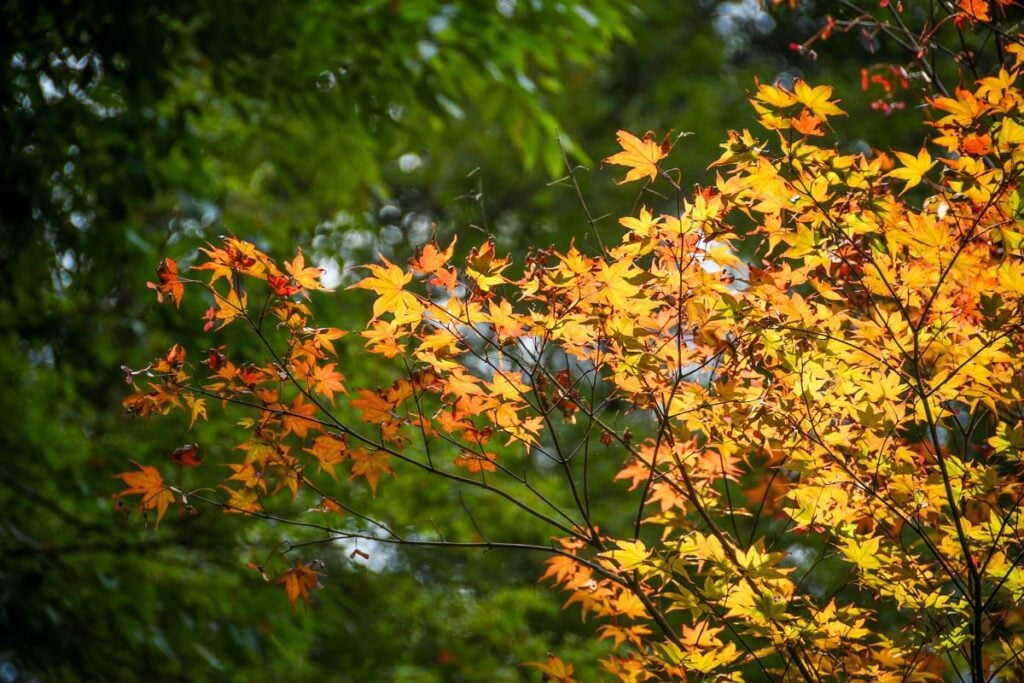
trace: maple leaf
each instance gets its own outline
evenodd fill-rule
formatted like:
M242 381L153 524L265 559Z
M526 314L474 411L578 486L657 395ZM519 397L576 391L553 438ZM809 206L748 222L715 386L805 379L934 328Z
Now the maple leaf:
M370 485L374 497L382 474L395 475L394 471L389 463L391 455L385 451L377 450L371 451L360 448L352 451L351 450L352 466L349 478L364 477Z
M489 302L489 317L496 333L503 339L518 336L521 330L521 326L509 302L503 298L497 305L493 301Z
M300 288L297 284L293 284L292 279L280 274L268 276L268 283L276 295L280 297L289 297L299 292Z
M495 464L497 457L494 453L488 452L481 454L464 450L455 458L454 463L459 466L464 467L468 472L477 473L482 471L491 472L496 471L497 467Z
M650 556L649 552L642 541L621 541L617 541L618 549L604 552L601 555L614 561L624 570L628 571L641 568L647 563Z
M960 149L966 154L977 156L984 156L992 152L991 137L987 134L982 135L974 134L969 134L962 139Z
M431 241L418 248L415 255L410 261L410 265L415 272L421 275L432 275L443 269L453 257L457 237L453 238L448 247L442 251L437 245L436 236Z
M244 463L229 463L226 465L234 473L227 479L230 481L239 481L246 489L259 489L265 492L266 488L266 480L263 474L264 460L261 458L254 458L254 453L259 449L251 449L250 456ZM267 449L266 445L261 445L260 448Z
M882 566L882 563L878 557L880 539L877 537L860 540L856 538L848 539L844 547L841 548L843 555L852 563L862 570L867 570L876 568Z
M664 218L655 218L649 210L645 207L641 207L640 218L628 217L619 218L619 223L630 231L639 238L647 238L653 235L658 225Z
M336 353L333 342L341 338L348 333L337 328L329 327L321 327L313 330L313 342L314 346L332 355Z
M546 560L547 570L537 581L544 581L550 578L555 584L570 587L574 585L575 576L582 574L586 576L584 583L589 580L590 572L578 562L572 558L564 555L556 555Z
M334 404L334 392L348 393L343 383L344 379L342 374L334 370L337 364L333 361L314 368L313 372L309 374L308 378L314 390L318 393L324 396Z
M922 148L916 157L910 154L897 151L896 156L904 166L893 170L887 174L891 177L907 181L901 194L921 183L925 174L932 168L935 162L926 149Z
M378 295L373 305L373 315L378 318L385 313L393 313L397 322L416 319L423 309L415 295L404 290L404 286L412 281L413 275L404 271L381 255L384 266L373 264L364 267L371 271L372 275L352 285L348 289L358 288L372 291Z
M972 20L985 21L990 21L989 8L989 4L988 0L958 0L958 5L962 12Z
M617 184L623 184L646 177L650 179L656 178L658 171L657 162L666 157L667 153L661 144L654 141L652 136L648 135L642 140L624 130L618 130L617 135L617 140L623 151L605 158L603 162L630 167L625 178Z
M252 244L233 237L227 237L223 239L224 247L220 248L208 244L207 248L199 249L209 257L209 261L192 266L192 270L208 270L212 272L209 282L211 286L224 277L231 282L235 273L242 274L266 280L269 259Z
M610 263L602 263L597 280L603 286L600 291L601 297L614 307L621 308L629 307L628 300L637 295L641 291L636 279L643 273L627 260Z
M169 505L174 499L174 495L165 485L159 471L154 467L140 464L133 459L132 463L140 469L136 472L124 472L113 475L124 482L127 488L116 495L117 499L129 495L141 495L139 509L143 512L150 509L156 509L156 526L158 526Z
M454 290L458 285L458 273L454 267L443 269L439 269L435 274L428 282L431 285L449 291Z
M190 427L194 426L197 419L200 418L207 419L207 413L206 400L203 398L197 398L190 394L186 394L184 397L186 403L190 410Z
M287 409L287 414L282 415L282 425L284 430L284 434L293 433L301 438L305 438L310 428L317 428L317 422L307 418L311 418L317 413L317 406L312 403L306 403L304 395L300 394L295 397L292 404Z
M146 284L148 288L156 290L157 294L157 300L162 303L164 295L170 295L178 308L183 297L184 287L182 282L179 277L179 269L176 261L169 258L164 258L160 263L157 269L159 283L147 282Z
M764 84L755 78L755 83L757 88L757 92L754 98L755 103L761 103L775 109L784 109L796 103L796 99L794 94L783 88L777 86Z
M240 296L233 286L228 292L227 296L215 295L216 310L213 319L222 321L219 329L221 329L237 318L245 315L247 307L247 293L243 291Z
M792 121L792 125L795 130L806 136L820 136L825 134L821 127L822 120L810 113L810 110L805 108L801 112L800 116Z
M494 239L488 239L479 249L475 248L471 250L466 262L466 273L476 284L481 291L488 292L495 286L503 283L506 279L501 274L509 264L508 259L496 258Z
M574 668L571 663L567 663L555 655L549 654L546 662L528 662L523 665L539 669L543 675L543 680L555 683L575 683L574 672Z
M812 87L802 80L797 80L794 86L793 94L797 102L804 105L817 118L823 120L830 116L846 114L828 99L832 94L833 88L827 85Z
M312 454L317 460L322 468L334 478L334 466L344 460L347 449L346 443L341 439L333 435L325 434L316 437L311 448L303 449L307 452Z
M703 649L721 646L722 642L718 636L724 629L724 627L713 627L706 621L700 621L691 626L685 624L682 628L682 643L688 649Z
M394 321L387 321L379 319L372 320L367 329L359 333L367 340L366 347L371 353L380 354L387 358L392 358L403 353L404 348L399 342L404 328Z
M225 507L225 512L231 514L240 514L244 516L261 512L263 508L257 488L250 488L244 487L240 489L234 489L223 485L219 487L228 492L228 500L224 503Z
M294 611L300 597L308 607L310 600L309 592L320 587L318 577L324 574L313 569L312 563L304 563L297 561L293 568L283 573L277 582L283 584L287 595Z
M306 267L304 257L301 248L298 248L295 258L290 262L284 262L284 269L298 285L309 290L313 290L332 291L320 285L320 278L324 271L320 268L316 267Z
M364 420L370 423L379 424L392 419L391 412L395 406L380 393L364 388L358 390L360 397L351 401L351 406L361 411Z

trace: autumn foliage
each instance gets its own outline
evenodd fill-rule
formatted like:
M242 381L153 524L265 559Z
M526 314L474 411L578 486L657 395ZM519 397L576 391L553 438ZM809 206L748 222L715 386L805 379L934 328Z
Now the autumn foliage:
M595 253L541 249L516 264L487 240L456 263L455 244L426 243L406 267L381 258L353 288L373 294L373 317L359 334L367 352L391 361L399 375L387 386L349 387L333 346L346 332L318 322L309 295L324 288L301 252L281 266L249 242L230 236L206 248L186 277L172 259L163 260L154 289L177 304L193 287L211 298L206 327L245 326L263 346L246 358L220 346L199 355L176 346L147 368L130 372L136 390L123 402L127 413L146 417L182 409L195 422L215 406L234 404L248 410L237 449L221 453L223 467L195 467L207 480L189 490L169 485L159 472L202 462L194 450L118 475L128 487L120 494L159 521L170 505L213 505L227 512L278 520L277 503L303 496L315 501L329 539L359 536L326 514L351 512L349 486L364 486L385 497L391 476L425 477L479 490L550 527L552 544L400 536L382 525L375 538L400 543L548 552L545 579L559 587L616 649L603 666L620 680L934 680L968 671L979 680L1022 680L1024 640L1024 410L1024 189L1024 95L1019 82L1023 50L1010 44L1007 64L994 75L930 100L931 136L918 150L845 154L827 141L844 114L828 86L796 81L792 89L759 83L750 97L760 129L731 132L716 162L716 185L687 194L666 166L674 160L671 142L619 131L621 151L605 161L627 168L624 181L655 183L681 198L676 212L644 207L620 220L620 240ZM624 524L591 499L595 462L615 461L619 484L636 503ZM294 605L328 577L299 559L275 575ZM567 506L549 500L523 472L523 461L544 461L566 489ZM556 658L534 665L553 680L572 681L573 666Z

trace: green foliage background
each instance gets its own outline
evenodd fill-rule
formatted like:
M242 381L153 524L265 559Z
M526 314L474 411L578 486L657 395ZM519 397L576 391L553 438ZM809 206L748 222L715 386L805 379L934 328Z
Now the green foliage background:
M557 650L591 681L604 648L558 596L535 584L540 557L389 551L366 567L350 559L345 549L318 548L328 573L311 610L292 612L283 592L244 566L271 553L280 538L209 511L166 520L157 531L114 511L115 473L130 468L130 459L156 463L187 437L187 425L176 420L128 421L118 413L126 387L120 366L140 367L176 340L196 349L215 343L201 331L202 302L157 307L145 285L162 255L181 256L229 231L282 255L302 244L340 285L352 281L351 267L383 253L402 261L436 229L444 241L458 233L463 249L492 232L504 250L594 241L575 191L565 180L567 155L600 230L610 235L638 198L618 189L596 161L613 152L615 130L694 132L680 143L683 179L704 184L726 130L751 125L745 97L755 81L800 76L837 84L852 115L848 144L882 147L919 132L913 107L882 118L859 91L858 68L886 59L845 36L843 47L812 62L787 47L818 29L823 12L812 4L769 18L747 2L666 3L618 0L499 0L495 3L429 0L153 2L25 0L0 3L0 416L0 680L313 680L486 681L536 679L522 664ZM380 513L413 529L428 506L435 521L458 529L468 522L449 494L399 477L396 494L378 501ZM325 321L356 329L368 316L362 297L340 294L314 302ZM238 441L229 421L215 420L198 435L211 463ZM342 350L343 370L355 386L369 384L383 369L366 365L355 340ZM516 515L489 515L495 535L525 531Z

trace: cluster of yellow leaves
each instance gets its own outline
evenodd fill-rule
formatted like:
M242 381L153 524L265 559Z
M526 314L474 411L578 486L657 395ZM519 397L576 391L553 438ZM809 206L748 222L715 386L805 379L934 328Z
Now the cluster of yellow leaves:
M1024 170L1024 145L1019 121L1024 112L1016 65L946 98L935 99L935 139L916 153L895 152L895 167L885 165L882 156L844 155L813 143L841 111L830 99L831 88L797 82L792 91L759 83L752 101L763 129L780 132L775 152L748 131L732 133L716 166L725 169L714 189L697 194L680 215L641 212L621 220L625 238L603 258L591 259L570 251L530 289L553 299L546 282L572 291L576 301L557 316L561 342L581 359L604 368L620 395L653 412L667 427L659 436L636 445L620 476L642 491L653 511L645 522L663 529L657 553L638 540L620 540L599 556L611 574L641 582L652 602L669 599L696 619L684 632L710 620L728 635L704 651L683 637L641 651L649 676L671 678L673 671L770 674L780 661L825 678L859 674L887 680L924 679L945 667L940 657L970 641L923 628L881 634L878 608L958 622L966 634L972 606L986 605L985 619L1021 624L1017 529L1021 525L1024 373L1019 360L1024 347L1024 262L1019 183ZM805 590L814 567L780 566L786 555L765 552L755 531L738 534L737 492L765 527L785 511L796 547L801 534L821 537L825 555L844 559L874 600L863 604L823 602ZM550 559L547 576L584 604L621 579L593 577L587 567L562 556ZM739 264L728 247L739 242L726 222L730 212L745 214L762 239L761 263ZM625 142L622 155L643 179L659 159L636 154ZM1009 636L983 646L991 661L1012 662ZM921 186L930 193L917 207L899 197ZM563 332L579 314L591 336ZM997 432L986 447L973 435ZM598 275L613 268L620 274L613 282Z

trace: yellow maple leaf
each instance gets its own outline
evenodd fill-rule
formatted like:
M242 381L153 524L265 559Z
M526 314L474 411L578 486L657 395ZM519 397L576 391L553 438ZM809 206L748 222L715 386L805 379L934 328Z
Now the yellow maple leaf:
M393 358L403 352L404 348L399 342L404 332L404 328L395 322L377 319L372 321L360 335L367 339L366 348L371 353L382 355L387 358Z
M650 136L646 136L641 140L625 130L619 130L617 134L617 141L624 150L604 159L604 162L619 165L627 166L631 169L623 180L617 183L622 184L646 177L653 179L657 176L658 170L657 163L667 155L662 146L654 141Z
M301 248L298 248L296 257L290 262L285 262L284 267L293 280L300 286L306 289L330 291L320 285L319 280L324 270L316 267L306 267L304 257Z
M618 549L604 552L601 555L615 561L622 569L627 570L637 569L643 566L651 555L641 540L631 541L627 541L621 540L617 542Z
M878 557L878 553L880 540L877 536L860 542L856 539L848 539L845 545L841 550L844 556L852 563L862 570L876 568L881 566L881 562Z
M926 149L922 148L916 157L912 154L901 152L894 152L903 166L889 172L887 176L907 181L901 194L921 183L925 174L931 169L935 162Z
M501 274L507 267L509 263L509 258L497 258L494 240L490 239L479 247L471 250L466 261L466 274L482 292L489 292L494 287L505 282L505 278Z
M664 219L661 217L655 218L652 213L645 207L641 207L640 218L628 217L619 218L619 223L633 234L640 238L647 238L653 235L658 225Z
M763 84L759 80L755 79L757 88L757 92L753 99L755 104L760 103L774 109L784 109L796 103L796 99L792 93L780 87L776 86Z
M404 286L412 281L413 273L408 273L382 256L383 265L371 264L365 267L371 271L372 275L350 286L349 289L358 288L370 290L377 294L378 298L374 301L373 310L374 317L379 317L385 313L389 312L395 315L396 320L418 315L422 311L422 307L415 295L404 290Z
M833 87L825 85L812 87L802 80L798 80L795 84L793 93L797 102L804 105L813 114L820 119L824 120L829 116L842 115L846 113L828 99L832 95Z
M549 655L547 662L529 662L524 665L533 667L541 671L545 680L557 683L575 683L575 678L573 677L574 669L573 665L562 660L554 655Z
M225 513L246 515L258 513L263 510L259 491L255 488L244 487L239 489L234 489L223 485L219 487L228 492L228 499L224 504L224 509Z
M240 296L233 286L228 292L226 297L215 295L215 301L217 306L214 319L222 321L219 330L224 327L236 318L240 317L245 315L247 307L247 294L243 291Z

